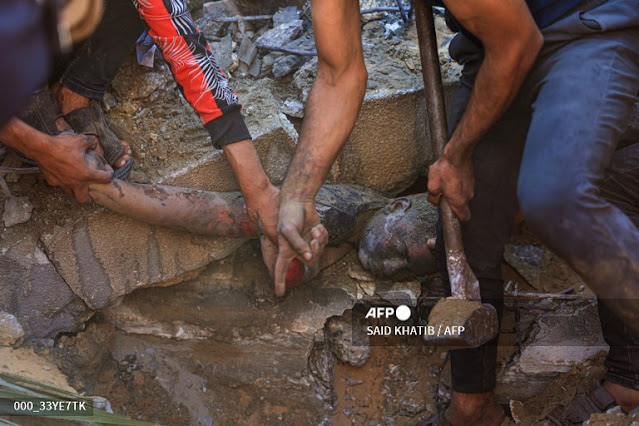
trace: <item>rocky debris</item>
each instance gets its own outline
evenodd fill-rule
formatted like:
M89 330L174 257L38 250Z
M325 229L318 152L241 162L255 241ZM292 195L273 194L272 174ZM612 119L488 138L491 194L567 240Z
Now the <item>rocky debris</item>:
M124 295L142 287L171 285L194 277L198 271L212 261L226 257L245 241L240 239L207 238L150 226L102 210L94 212L73 222L55 228L42 238L48 256L55 265L58 272L70 288L92 309L101 309L115 303Z
M283 180L296 145L298 137L297 132L292 124L280 111L280 104L273 94L274 86L272 80L263 79L253 82L246 86L238 85L237 89L245 106L244 111L245 120L250 131L260 159L272 183L280 184ZM239 189L232 170L220 150L211 150L199 159L176 171L169 173L161 179L160 183L217 191L231 191Z
M281 8L274 14L272 19L274 26L276 26L297 20L299 20L301 16L301 12L298 8L293 6L288 6L290 7L285 7Z
M239 61L248 67L253 63L257 55L257 48L255 44L251 41L250 37L246 36L243 38L238 51L238 57Z
M56 365L46 358L38 355L30 348L14 348L0 346L0 373L21 377L38 383L45 386L50 386L62 391L77 394L76 390L70 386L65 375L60 372Z
M300 36L303 26L303 21L300 18L282 23L267 31L257 39L257 46L275 46L279 47L284 46L295 39Z
M508 244L505 249L504 258L508 264L514 268L528 283L538 291L543 292L558 292L570 287L577 289L584 285L580 277L561 259L544 246L530 245L522 245Z
M288 116L296 118L304 118L304 104L294 99L288 99L283 102L282 107L282 112Z
M73 293L40 247L34 235L20 235L14 237L10 235L5 237L0 245L0 310L10 313L15 316L23 328L25 339L40 338L52 338L62 332L77 332L92 314L80 298Z
M278 11L281 7L292 6L302 7L306 4L307 0L235 0L235 2L242 15L249 15L272 14Z
M500 374L498 393L515 400L524 400L542 392L560 373L567 373L577 365L586 365L587 361L594 359L607 352L608 346L603 340L599 323L596 304L588 304L583 307L568 305L561 309L544 313L534 319L530 331L520 337L522 341L520 352Z
M15 316L11 314L6 312L0 311L0 345L6 345L10 346L19 343L20 339L24 336L24 331L21 325Z
M287 55L277 58L273 64L272 68L273 72L273 76L277 79L281 78L288 75L299 67L304 61L298 56L294 55Z
M584 423L584 426L635 426L639 425L639 412L625 414L619 410L615 410L614 412L592 414L589 420Z
M8 228L29 221L33 210L33 206L27 197L10 197L5 201L4 208L3 219L4 225Z
M362 345L355 345L353 341L353 325L351 317L348 314L341 317L334 317L329 319L326 324L325 329L326 340L332 353L342 362L346 362L353 366L360 367L369 359L371 352L371 348L370 343Z

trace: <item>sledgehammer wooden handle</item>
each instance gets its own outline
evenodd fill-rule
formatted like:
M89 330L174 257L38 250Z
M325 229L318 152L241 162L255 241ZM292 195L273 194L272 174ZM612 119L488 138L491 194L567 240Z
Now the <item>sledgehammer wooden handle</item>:
M429 127L434 154L439 158L443 152L444 146L448 139L446 114L443 91L437 42L432 8L427 0L415 0L416 20L422 66ZM440 208L447 259L447 264L453 297L469 300L480 300L479 284L467 262L463 248L461 229L459 221L443 196L440 203Z

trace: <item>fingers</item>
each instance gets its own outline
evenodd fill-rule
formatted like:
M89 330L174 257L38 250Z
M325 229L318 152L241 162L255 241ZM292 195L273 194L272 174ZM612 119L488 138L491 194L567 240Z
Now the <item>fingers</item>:
M275 292L276 296L280 297L284 296L286 289L286 278L287 274L292 258L286 255L284 250L280 249L277 258L275 266L274 275L274 280Z
M324 226L320 224L312 228L311 233L312 241L311 239L310 246L312 254L312 261L307 263L307 265L312 266L319 259L325 248L328 242L328 233Z
M89 194L88 187L87 185L84 185L76 187L73 190L73 195L78 203L83 204L91 203L93 201L92 200Z
M456 214L460 221L464 222L470 220L471 216L470 208L469 207L467 203L463 203L465 204L457 205L457 206L450 204L451 210Z
M114 170L107 164L105 166L105 170L99 170L91 168L90 167L88 172L87 181L93 183L109 183L113 178Z
M435 205L439 205L441 198L441 193L434 194L434 193L429 192L428 195L428 200L431 204Z
M297 227L291 224L284 224L280 229L280 233L298 254L306 261L310 261L313 257L312 251L309 245L305 239L301 236ZM280 251L282 251L282 245L280 242Z

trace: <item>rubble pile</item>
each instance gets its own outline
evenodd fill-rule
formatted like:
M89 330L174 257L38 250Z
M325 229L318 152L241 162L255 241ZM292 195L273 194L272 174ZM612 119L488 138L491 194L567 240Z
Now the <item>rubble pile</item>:
M205 238L145 225L90 206L79 207L65 195L48 187L33 175L7 176L12 195L0 204L4 227L0 229L0 345L31 344L42 358L53 361L77 391L106 396L116 412L168 424L235 424L247 420L257 424L412 424L439 411L449 402L451 389L447 352L423 346L350 346L350 310L358 300L397 301L416 307L425 295L442 295L441 282L432 276L419 281L395 282L375 280L361 268L354 250L308 285L294 290L283 300L276 299L257 244L240 239ZM517 241L506 249L504 268L512 275L499 349L498 400L510 405L517 422L531 425L582 388L583 377L600 378L606 345L602 341L592 296L575 274L552 253L531 241ZM266 172L276 185L282 182L300 136L305 104L318 69L308 1L223 0L212 2L193 1L189 4L243 104L243 113ZM330 174L329 181L364 185L390 196L401 193L426 171L432 157L426 121L420 61L414 24L406 25L398 13L376 12L361 14L362 39L369 76L365 101L356 127ZM130 57L102 102L110 122L131 145L136 164L131 180L144 183L161 183L217 191L240 189L222 152L212 147L206 131L179 92L165 62L158 56L152 68L141 67ZM461 68L450 60L446 50L452 36L441 17L436 18L445 93L450 106ZM361 0L361 9L398 6L395 0ZM626 139L639 135L636 118L631 124ZM590 424L613 424L604 416L594 416ZM11 154L1 153L5 166L15 161ZM521 291L551 296L520 298ZM568 293L575 297L553 300L553 295Z

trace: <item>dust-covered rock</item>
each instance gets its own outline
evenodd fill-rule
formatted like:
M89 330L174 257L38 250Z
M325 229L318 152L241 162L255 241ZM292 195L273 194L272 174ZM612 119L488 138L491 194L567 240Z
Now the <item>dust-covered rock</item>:
M27 197L9 197L5 202L4 206L3 219L4 225L8 228L29 221L33 210L33 206Z
M19 341L24 335L24 331L21 325L15 316L9 313L0 310L0 345L13 345Z

